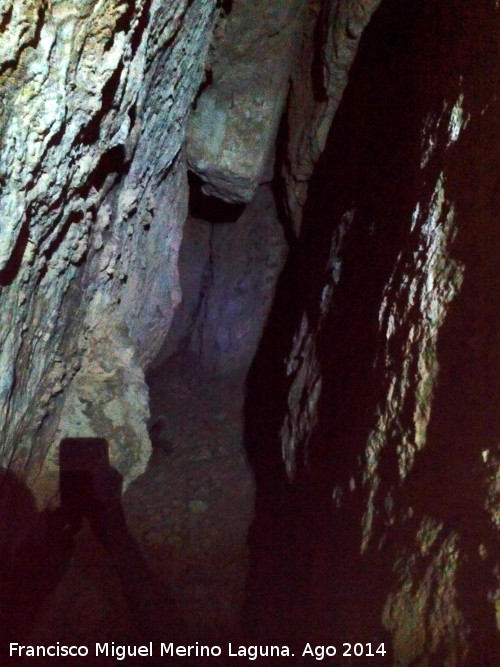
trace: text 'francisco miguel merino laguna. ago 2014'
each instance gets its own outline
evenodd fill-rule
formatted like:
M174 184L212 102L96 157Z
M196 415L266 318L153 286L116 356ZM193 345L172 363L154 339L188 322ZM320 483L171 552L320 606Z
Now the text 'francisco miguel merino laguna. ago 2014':
M57 642L49 646L39 646L22 645L18 643L10 643L9 650L10 657L78 658L101 657L110 657L120 661L132 657L149 657L158 656L163 657L167 660L171 657L221 657L244 658L248 660L257 660L261 658L283 658L295 655L288 646L256 645L237 645L229 643L226 647L215 645L201 645L198 641L191 645L177 645L173 643L160 643L154 647L153 642L143 645L124 645L113 642L97 643L91 648L84 645L63 645ZM331 645L314 646L307 642L300 655L319 660L327 659L335 656L364 657L380 658L386 654L384 644L360 643L346 643L338 647Z

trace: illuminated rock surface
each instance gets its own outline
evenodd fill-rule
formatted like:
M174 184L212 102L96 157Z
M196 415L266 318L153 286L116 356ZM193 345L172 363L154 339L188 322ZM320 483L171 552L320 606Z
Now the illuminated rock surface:
M233 11L225 21L220 23L215 35L212 55L207 66L207 85L199 97L189 127L187 147L189 167L203 180L205 192L231 202L249 202L260 183L272 181L274 144L288 90L289 78L297 57L301 41L301 31L306 3L301 0L255 0L234 3Z
M46 457L55 437L99 435L110 439L113 461L128 480L145 468L150 449L144 418L147 410L147 388L141 377L141 367L157 353L180 298L176 259L186 212L187 188L182 150L187 112L200 83L211 29L213 0L180 1L174 3L146 0L131 3L86 1L41 3L14 1L2 4L0 52L2 98L1 117L1 183L0 272L2 325L0 333L0 423L3 461L13 470L26 471L43 496L54 492L52 477L57 474L57 455ZM71 401L90 400L85 421L60 420L68 389L81 366L91 387L80 376L70 390ZM114 413L135 412L114 446L115 417L104 414L112 402ZM130 373L135 386L122 395L117 388ZM109 356L99 342L110 336L115 352Z

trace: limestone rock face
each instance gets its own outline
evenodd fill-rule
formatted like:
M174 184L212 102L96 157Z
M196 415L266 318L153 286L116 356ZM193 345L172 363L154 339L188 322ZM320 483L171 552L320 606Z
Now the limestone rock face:
M309 3L302 48L297 65L292 75L290 93L286 113L289 142L283 148L282 163L280 167L286 186L287 207L298 234L302 218L302 210L307 198L308 184L316 164L324 149L331 125L348 81L349 71L356 55L360 38L373 13L380 4L380 0L326 0L322 3L318 1Z
M47 453L61 433L75 438L92 434L108 439L115 464L126 479L144 468L150 445L143 421L147 391L141 376L143 367L157 352L179 297L176 258L188 201L182 147L187 113L201 79L211 28L215 0L165 2L152 0L98 2L93 0L39 2L10 0L0 8L0 84L3 96L0 111L1 220L0 225L0 430L2 463L43 487ZM86 421L74 422L73 406L86 400ZM135 379L127 388L121 383L127 375ZM118 457L118 443L127 441L126 447ZM140 421L130 426L131 413Z
M274 308L268 332L251 371L246 413L248 450L258 479L256 519L253 529L255 589L248 606L249 618L273 625L274 636L294 634L299 646L313 635L318 643L341 641L350 636L360 642L385 643L388 665L495 664L498 653L498 594L499 364L498 311L500 288L496 258L500 240L494 196L498 174L498 102L492 81L498 81L497 7L495 1L473 6L460 0L447 4L382 3L364 31L325 149L309 186L299 246L284 271L288 281ZM290 610L284 621L271 620L283 608ZM273 360L286 348L280 362Z
M219 26L207 72L209 83L197 101L196 108L189 126L187 150L189 167L203 180L206 193L230 202L250 202L258 184L272 180L274 145L289 85L289 76L298 53L305 3L301 0L245 0L234 3L232 12Z
M168 356L182 349L189 349L199 356L201 364L213 374L222 374L246 369L253 358L273 300L277 280L285 260L287 247L282 226L279 222L273 195L270 186L260 186L252 201L236 221L212 223L194 218L188 218L179 259L183 300L177 311L161 356Z

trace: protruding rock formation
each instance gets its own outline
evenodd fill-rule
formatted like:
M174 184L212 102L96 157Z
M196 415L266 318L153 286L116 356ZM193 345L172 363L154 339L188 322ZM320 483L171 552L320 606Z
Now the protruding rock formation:
M274 145L289 86L289 77L297 57L306 3L302 0L246 0L234 3L231 15L218 25L215 35L213 52L207 67L208 84L199 98L189 127L187 148L189 167L203 180L205 192L230 202L250 202L259 184L271 181L273 177Z
M0 370L0 426L3 466L29 476L40 497L54 492L50 471L57 475L57 456L47 454L60 437L93 435L109 439L113 462L128 481L145 467L150 448L146 427L147 393L141 370L156 353L165 337L176 304L180 301L177 273L177 255L187 208L187 186L182 148L187 113L200 83L209 42L215 0L165 2L153 0L99 2L86 0L41 2L10 0L0 9L1 173L0 279L1 291Z
M287 144L281 147L282 151L280 169L286 185L286 205L297 235L300 230L302 211L307 199L308 185L316 164L325 147L332 122L347 84L349 71L355 58L361 36L380 0L328 0L322 1L314 0L308 4L308 18L306 22L302 50L292 75L289 98L286 112Z

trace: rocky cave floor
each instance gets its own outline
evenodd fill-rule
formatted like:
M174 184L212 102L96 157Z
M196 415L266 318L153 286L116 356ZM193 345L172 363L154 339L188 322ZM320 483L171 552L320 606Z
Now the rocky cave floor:
M246 538L253 514L254 482L243 447L243 409L245 373L215 378L206 376L194 354L188 353L171 358L149 378L152 420L164 416L165 431L153 450L147 471L129 487L122 500L123 529L111 529L109 538L99 539L86 519L75 537L73 554L58 585L44 603L29 638L31 644L54 642L91 645L96 641L132 644L136 642L165 641L222 643L241 639L240 615L244 595L247 558Z

